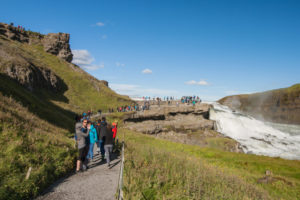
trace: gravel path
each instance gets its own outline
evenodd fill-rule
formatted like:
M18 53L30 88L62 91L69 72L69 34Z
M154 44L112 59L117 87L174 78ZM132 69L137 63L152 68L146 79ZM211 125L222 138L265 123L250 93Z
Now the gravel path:
M58 181L48 188L46 192L42 195L37 198L37 200L94 200L94 199L101 200L111 200L115 199L115 195L117 190L120 166L120 159L116 155L112 155L113 159L111 163L112 166L109 169L105 161L101 160L100 155L96 155L94 158L94 162L89 163L89 169L85 172L75 174L65 178Z

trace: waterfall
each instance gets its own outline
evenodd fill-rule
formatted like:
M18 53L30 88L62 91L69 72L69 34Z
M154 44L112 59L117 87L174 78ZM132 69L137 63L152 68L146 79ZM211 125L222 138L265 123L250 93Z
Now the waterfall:
M261 121L256 119L252 117L236 111L232 110L225 106L221 105L217 103L212 103L213 107L210 110L210 119L216 122L217 131L239 142L242 146L244 152L249 153L260 155L264 155L274 157L279 157L287 159L293 159L300 160L300 125L295 125L279 124Z

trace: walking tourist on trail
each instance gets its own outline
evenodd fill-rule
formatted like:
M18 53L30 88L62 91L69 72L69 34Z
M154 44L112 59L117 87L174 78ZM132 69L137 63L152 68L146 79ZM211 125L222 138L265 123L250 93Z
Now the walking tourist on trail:
M113 147L113 137L112 126L109 124L108 123L106 129L107 129L105 134L101 137L103 137L102 139L104 142L105 155L106 157L108 167L110 167L111 156Z
M97 139L99 140L96 141L97 147L97 153L100 154L100 138L101 140L100 133L100 129L101 119L98 119L97 124L96 123L95 127L97 134Z
M113 139L115 144L115 140L117 132L117 123L113 122L112 125Z
M76 132L76 140L78 151L77 163L76 168L76 172L78 172L82 169L80 168L86 169L85 162L86 155L86 151L87 139L89 135L88 133L87 120L83 120L82 124L80 123L76 123L76 128L75 126ZM83 165L83 167L80 166Z
M104 117L102 117L102 121L101 121L100 125L99 140L100 138L99 143L100 149L102 158L104 158L104 152L105 154L104 145L104 141L102 139L104 135L105 137L107 130L107 125L106 118Z
M87 127L89 131L89 138L90 140L89 149L88 153L87 158L93 160L93 154L95 141L96 142L98 141L97 132L95 128L91 122L89 120L88 123Z

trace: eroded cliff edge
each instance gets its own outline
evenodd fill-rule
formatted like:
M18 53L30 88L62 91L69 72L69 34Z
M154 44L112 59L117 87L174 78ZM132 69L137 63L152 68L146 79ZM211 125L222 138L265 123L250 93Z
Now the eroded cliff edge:
M215 125L214 121L209 119L209 110L211 105L202 103L195 106L190 106L181 104L177 106L175 105L160 105L162 106L153 105L150 110L142 111L127 115L124 121L125 127L131 130L147 134L154 135L157 137L181 143L201 146L202 147L207 147L219 149L232 152L243 152L239 143L234 140L223 135L215 130Z

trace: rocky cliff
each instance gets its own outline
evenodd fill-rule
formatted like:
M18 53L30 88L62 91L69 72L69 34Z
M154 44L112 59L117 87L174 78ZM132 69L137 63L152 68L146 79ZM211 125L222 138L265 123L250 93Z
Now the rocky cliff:
M233 152L242 152L242 150L239 143L229 138L227 138L221 134L215 131L214 121L208 119L209 117L209 110L212 105L206 104L201 104L194 107L180 104L179 106L171 105L163 105L159 106L153 105L150 110L142 111L127 115L124 121L126 128L146 134L154 135L157 137L181 143L196 145L203 147L210 147Z
M225 97L219 100L218 102L231 108L235 110L239 110L260 119L279 123L300 124L300 84L296 84L288 88L274 90L258 93L246 95L237 95Z
M18 41L23 43L34 44L39 44L43 45L45 51L55 55L62 59L66 60L67 62L71 62L73 57L73 55L71 51L69 43L70 35L66 33L50 33L46 35L43 35L35 32L22 30L21 28L16 27L4 23L0 23L0 35L1 35L9 39Z

